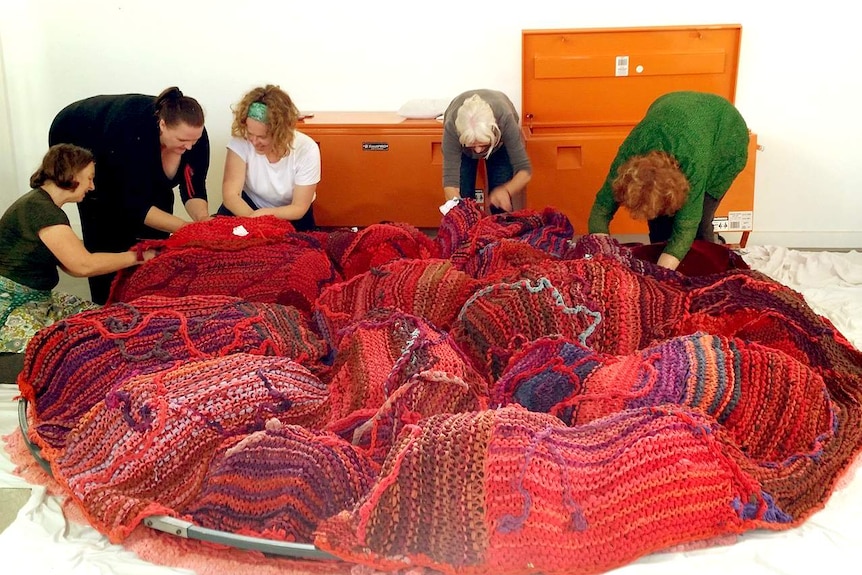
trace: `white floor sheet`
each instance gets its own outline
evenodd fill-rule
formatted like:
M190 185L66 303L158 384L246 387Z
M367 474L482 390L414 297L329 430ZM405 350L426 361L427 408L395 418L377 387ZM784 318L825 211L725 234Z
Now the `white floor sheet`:
M622 575L724 574L728 573L779 574L843 573L858 568L862 550L862 474L854 466L824 508L799 527L788 531L747 533L734 544L693 551L654 554L613 572ZM32 495L11 526L0 535L0 573L7 575L77 574L122 575L158 575L192 573L187 570L157 566L142 560L120 546L113 545L91 527L65 519L57 497L46 495L44 488L30 485L14 474L14 466L5 452L0 448L0 488L32 487ZM801 293L816 312L830 319L839 331L856 347L862 349L862 252L805 252L776 247L753 246L744 251L744 257L751 266ZM0 434L5 435L18 429L16 396L17 386L0 383Z

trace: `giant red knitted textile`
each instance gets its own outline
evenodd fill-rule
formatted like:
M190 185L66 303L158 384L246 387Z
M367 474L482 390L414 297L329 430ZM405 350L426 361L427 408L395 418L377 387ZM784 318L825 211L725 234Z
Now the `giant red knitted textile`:
M327 428L342 435L354 434L354 442L366 446L373 459L383 461L403 423L414 423L423 417L437 414L486 409L488 395L487 382L474 370L448 334L440 331L422 319L399 312L380 312L370 315L345 330L329 382L331 418Z
M596 573L615 567L674 542L698 540L787 521L753 477L746 473L747 461L723 428L701 413L671 406L624 411L579 427L568 427L554 417L515 408L435 416L404 430L384 466L379 480L355 511L345 511L322 525L315 542L319 547L357 562L387 569L407 568L416 562L449 573L513 574L520 573Z
M58 445L45 451L62 481L103 531L121 539L144 512L155 509L243 532L302 539L317 525L315 544L340 557L381 569L427 566L451 573L598 573L655 551L757 529L789 529L821 508L862 447L862 354L791 290L753 271L736 269L710 276L685 276L637 258L610 238L586 235L573 244L567 219L553 210L486 217L467 200L445 215L436 240L442 259L409 257L402 246L422 247L401 225L381 224L365 235L280 234L267 223L252 235L256 247L299 246L339 260L320 267L339 271L347 263L355 277L303 291L293 315L267 308L285 345L271 343L279 339L257 307L214 311L191 326L170 324L152 334L117 345L118 335L140 321L95 322L83 344L63 347L70 323L62 324L27 356L22 388L36 401L32 429L37 442ZM214 250L207 241L181 236L150 264L188 261L221 270L229 250L240 260L254 249L236 251L233 237L219 236ZM174 352L158 366L175 333L211 334L207 322L223 316L242 326L233 340L215 334L210 355ZM92 362L94 381L81 376L59 385L60 357L79 375ZM305 357L268 370L262 353ZM104 349L121 381L113 385L99 352ZM333 490L335 505L303 505L323 500L322 489ZM306 304L313 310L315 338L305 327ZM382 248L371 239L392 237L401 248ZM302 443L302 469L287 472ZM117 481L94 477L108 468L118 471ZM203 261L191 248L222 254ZM271 498L256 483L283 491ZM305 274L297 260L286 268ZM134 344L135 355L119 352Z
M783 353L756 343L700 333L673 338L626 356L600 354L576 343L559 338L545 338L532 342L516 355L491 392L495 404L504 405L516 402L533 411L555 414L569 426L578 426L621 411L669 403L703 411L725 427L738 446L754 460L782 461L794 455L819 456L824 441L833 435L834 413L823 378L811 367L787 358ZM787 404L770 401L771 395L787 398ZM774 366L770 371L762 368L766 365Z
M348 279L391 261L405 258L412 259L426 259L439 257L439 249L433 240L413 226L401 223L390 223L388 224L374 224L357 231L341 229L333 232L334 239L328 243L328 253L344 277Z
M267 419L276 418L283 423L319 427L328 415L326 387L304 367L286 358L239 353L217 358L189 362L171 369L134 377L106 394L105 399L90 410L67 437L66 449L52 463L53 474L80 501L94 524L114 541L122 540L148 514L176 514L189 502L197 498L204 480L210 473L210 462L224 440L262 429Z
M298 425L282 425L278 419L271 419L265 429L248 435L230 438L221 445L217 456L213 458L199 495L182 510L198 525L207 528L279 540L310 542L318 523L344 509L352 508L370 488L377 475L377 466L368 460L363 451L333 435L309 430Z
M315 306L315 313L320 331L337 347L341 337L340 332L350 324L364 318L368 312L377 309L396 309L422 317L441 329L448 329L455 319L459 309L470 296L479 284L468 275L455 269L449 260L400 260L392 262L343 282L329 287L322 293Z
M159 257L119 273L112 287L108 302L131 301L145 295L157 294L166 297L177 297L189 295L230 295L252 301L290 305L307 314L322 290L327 286L340 280L340 276L315 235L291 232L292 226L271 216L259 218L218 218L185 226L183 237L145 244L160 250ZM237 235L240 228L249 235Z
M148 296L127 304L119 303L69 317L38 332L27 348L24 367L17 380L23 396L33 404L40 420L34 425L39 443L45 448L62 446L68 433L85 413L128 378L184 364L190 360L229 355L243 352L288 357L313 369L320 369L320 360L329 352L326 344L307 328L302 317L295 309L273 304L254 303L227 296L193 296L177 298Z
M682 289L636 273L613 260L569 260L522 267L519 279L492 284L476 291L463 307L452 330L455 340L477 365L489 371L493 378L499 377L512 352L525 343L549 334L559 334L606 353L628 353L668 334L674 321L682 317L686 296Z

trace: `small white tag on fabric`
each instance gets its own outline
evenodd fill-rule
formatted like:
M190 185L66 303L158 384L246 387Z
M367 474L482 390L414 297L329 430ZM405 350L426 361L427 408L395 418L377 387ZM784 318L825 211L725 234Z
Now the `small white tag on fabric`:
M440 212L445 216L449 211L459 203L460 198L452 198L439 207Z
M234 227L232 231L233 235L243 237L249 235L249 233L245 227L241 225Z

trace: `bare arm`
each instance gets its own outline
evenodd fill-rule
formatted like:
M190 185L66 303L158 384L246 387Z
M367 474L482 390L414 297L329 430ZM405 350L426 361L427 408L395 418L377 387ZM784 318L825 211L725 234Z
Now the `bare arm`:
M145 225L164 232L174 233L189 222L156 207L152 206L148 211L144 220Z
M87 250L69 225L53 225L41 229L38 234L40 239L59 261L63 270L75 277L90 277L116 271L139 264L136 253L132 251L114 253L102 252L92 253ZM155 256L155 251L147 250L144 254L144 259L148 260Z
M190 198L185 204L186 211L193 221L203 221L209 219L210 215L208 209L208 202L201 198Z
M672 270L676 270L680 263L680 260L674 256L667 253L662 253L659 257L657 264L662 267Z
M446 201L455 198L460 198L460 190L455 187L444 187L444 196Z
M246 163L237 153L232 150L228 149L225 162L222 193L224 206L235 216L246 217L252 216L254 212L252 208L243 200L241 196L246 175Z
M256 217L266 215L273 215L280 219L295 221L301 219L308 211L314 199L316 191L317 183L310 185L298 185L294 187L292 200L291 204L284 206L265 208L261 208L252 212L252 217Z

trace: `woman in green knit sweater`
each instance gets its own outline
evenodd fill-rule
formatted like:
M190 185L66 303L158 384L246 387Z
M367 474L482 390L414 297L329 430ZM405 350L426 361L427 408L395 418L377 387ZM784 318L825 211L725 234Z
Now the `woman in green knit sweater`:
M675 270L696 239L716 241L712 222L717 206L747 162L749 133L746 123L736 108L726 99L715 94L681 91L667 94L657 98L620 146L604 184L597 194L589 219L589 233L608 234L610 222L620 205L625 206L634 218L648 220L650 242L668 242L657 264Z

